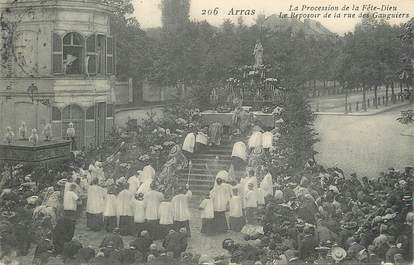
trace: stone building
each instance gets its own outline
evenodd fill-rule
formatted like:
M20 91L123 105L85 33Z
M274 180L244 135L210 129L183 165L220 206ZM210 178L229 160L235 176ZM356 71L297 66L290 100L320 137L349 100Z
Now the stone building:
M69 123L73 123L76 131L77 148L96 146L101 144L112 129L114 113L113 105L114 97L112 92L114 87L115 59L114 39L110 31L110 16L112 9L98 0L6 0L10 3L1 2L0 7L1 16L0 61L0 127L2 136L7 126L11 126L16 133L22 121L26 122L29 131L36 127L40 133L46 123L52 123L53 137L58 138L65 137Z

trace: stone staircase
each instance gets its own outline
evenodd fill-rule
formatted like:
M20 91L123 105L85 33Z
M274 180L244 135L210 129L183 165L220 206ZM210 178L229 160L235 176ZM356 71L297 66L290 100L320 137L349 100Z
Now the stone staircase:
M192 165L189 180L190 189L194 195L201 195L206 193L213 187L216 174L221 170L229 170L231 162L232 143L225 144L224 145L218 146L207 147L205 150L194 153L191 159ZM189 171L188 167L178 172L180 185L186 185ZM209 168L207 170L206 164Z

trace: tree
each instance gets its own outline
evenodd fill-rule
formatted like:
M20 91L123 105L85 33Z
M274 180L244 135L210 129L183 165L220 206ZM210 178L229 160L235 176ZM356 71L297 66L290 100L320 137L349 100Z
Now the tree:
M115 35L116 43L116 75L119 80L127 80L128 78L132 78L134 86L134 90L139 90L142 82L147 74L150 70L153 63L153 44L146 34L141 28L136 18L130 16L132 15L134 10L132 0L103 0L104 3L113 7L114 11L111 17L110 23L111 32Z

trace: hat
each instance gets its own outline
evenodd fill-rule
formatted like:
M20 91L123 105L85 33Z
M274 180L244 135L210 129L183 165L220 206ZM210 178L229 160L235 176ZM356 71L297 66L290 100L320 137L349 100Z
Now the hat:
M120 178L116 180L116 184L121 185L128 183L127 182L126 178L124 177L120 177Z
M299 259L299 252L296 250L289 249L284 252L284 253L288 261L289 262L294 261L298 259Z
M201 265L211 265L215 264L215 260L211 257L207 255L202 255L199 259L198 264Z
M31 196L26 199L28 204L36 204L37 200L38 202L39 197L37 196Z
M334 260L338 262L342 260L346 257L347 253L346 252L343 248L335 246L336 247L332 247L331 251L331 255Z
M69 181L65 178L62 179L61 178L58 182L57 180L57 185L60 186L65 186L65 184Z

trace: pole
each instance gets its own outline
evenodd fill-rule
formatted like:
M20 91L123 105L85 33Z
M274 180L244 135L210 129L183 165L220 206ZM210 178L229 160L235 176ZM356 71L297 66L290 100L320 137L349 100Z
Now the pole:
M192 161L190 159L189 163L189 167L187 181L187 185L189 185L190 176L191 172L192 165Z
M345 113L348 113L348 89L345 89Z

